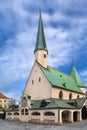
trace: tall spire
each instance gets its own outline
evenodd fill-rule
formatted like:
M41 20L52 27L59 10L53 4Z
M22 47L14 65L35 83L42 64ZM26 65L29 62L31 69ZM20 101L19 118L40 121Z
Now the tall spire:
M34 52L38 50L46 50L47 52L47 49L45 39L44 32L42 19L41 14L41 9L40 11L40 15L39 20L38 31L37 35L36 46Z

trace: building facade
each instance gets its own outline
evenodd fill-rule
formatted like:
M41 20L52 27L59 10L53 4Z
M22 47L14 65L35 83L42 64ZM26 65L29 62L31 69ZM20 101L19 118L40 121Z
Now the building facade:
M5 110L9 108L9 98L4 95L4 94L0 92L0 111Z
M8 110L6 114L6 119L11 120L18 120L28 122L48 123L53 124L61 124L67 122L82 121L82 119L87 119L87 101L85 93L85 86L79 74L74 65L72 65L71 69L69 74L66 74L50 66L49 67L47 62L48 58L48 50L46 44L43 25L41 14L40 12L40 15L38 29L36 44L34 52L35 58L34 64L32 68L26 83L25 88L22 95L20 103L18 108L14 110Z

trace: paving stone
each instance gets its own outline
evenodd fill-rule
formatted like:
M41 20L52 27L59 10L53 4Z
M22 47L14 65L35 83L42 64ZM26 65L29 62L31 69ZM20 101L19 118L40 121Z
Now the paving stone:
M4 120L0 120L0 130L87 130L87 120L86 120L82 122L76 122L72 124L65 124L61 126L53 125L46 125L32 124L30 123L16 122Z

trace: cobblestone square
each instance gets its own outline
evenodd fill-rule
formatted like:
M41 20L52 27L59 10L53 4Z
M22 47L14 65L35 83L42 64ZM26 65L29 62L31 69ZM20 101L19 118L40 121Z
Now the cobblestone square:
M87 120L80 123L81 122L76 122L72 124L65 124L61 126L49 125L45 125L33 124L29 123L15 122L4 120L0 120L0 130L87 130Z

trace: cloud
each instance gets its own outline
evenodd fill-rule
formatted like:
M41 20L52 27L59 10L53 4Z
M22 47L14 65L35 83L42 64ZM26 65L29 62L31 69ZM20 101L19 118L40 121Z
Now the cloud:
M57 67L61 66L69 62L71 49L71 45L68 41L67 43L68 32L64 31L61 29L57 29L50 27L49 26L46 30L46 36L47 42L49 53L48 59L49 63L49 65L51 65Z
M85 84L85 86L87 87L87 70L85 70L80 73L82 78ZM87 89L87 88L86 89Z
M14 38L16 39L10 39L6 42L12 42L9 46L9 44L7 45L5 51L4 49L4 53L0 56L0 70L1 70L4 77L4 80L2 76L1 78L1 82L4 81L2 82L7 81L9 82L14 81L20 79L24 79L26 76L27 70L28 72L28 68L30 68L32 63L33 63L33 50L32 52L33 48L31 43L30 45L29 42L31 42L29 39L29 32L25 32L24 34L24 32L19 34ZM16 46L12 47L14 46L10 46L16 43ZM33 39L32 41L33 44ZM32 57L31 55L32 53ZM32 36L31 37L32 39Z
M75 57L75 61L81 60L84 54L86 58L87 52L87 46L86 48L87 42L87 37L86 39L87 33L87 16L86 18L87 11L86 7L87 3L85 0L85 5L83 1L78 2L70 0L67 0L65 3L64 0L55 0L55 2L50 3L50 0L44 0L40 1L32 0L33 1L25 0L27 1L21 0L17 0L19 1L11 0L12 1L8 2L5 0L4 1L0 1L0 50L0 73L2 74L0 77L0 84L1 84L0 88L1 90L5 90L11 86L15 82L19 82L17 81L24 80L25 83L27 81L26 80L33 64L34 60L34 56L33 51L35 46L37 33L38 21L39 15L39 11L38 11L41 6L42 10L42 18L43 20L45 33L46 41L49 53L48 54L48 64L57 68L69 65L71 63L71 59ZM15 93L14 89L18 90L16 89L14 85L13 90L12 89L8 89L8 95L15 95ZM83 77L85 82L87 82L86 79L86 75L85 73ZM13 93L12 94L11 90L13 91Z

